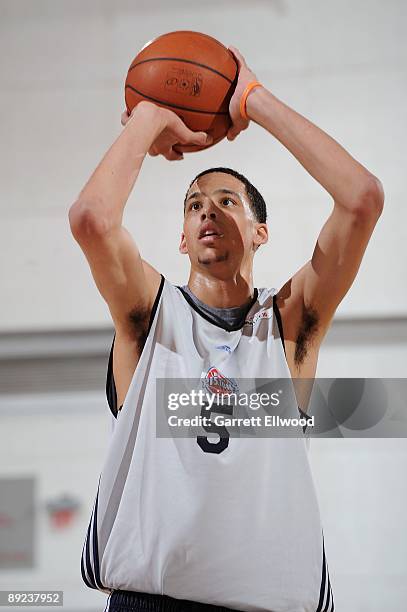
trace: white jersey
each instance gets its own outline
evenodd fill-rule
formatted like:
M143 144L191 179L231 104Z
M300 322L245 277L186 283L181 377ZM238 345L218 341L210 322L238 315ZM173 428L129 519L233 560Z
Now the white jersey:
M333 612L334 604L325 553L323 531L305 437L285 438L232 438L217 452L207 452L209 447L196 438L177 437L161 438L156 436L156 378L202 378L215 370L221 376L237 378L291 378L284 351L281 322L274 297L278 290L263 288L256 290L244 322L231 330L215 324L176 286L163 277L151 315L148 334L122 409L118 414L102 470L82 556L82 576L88 586L109 593L115 590L140 591L222 606L241 611L302 612Z

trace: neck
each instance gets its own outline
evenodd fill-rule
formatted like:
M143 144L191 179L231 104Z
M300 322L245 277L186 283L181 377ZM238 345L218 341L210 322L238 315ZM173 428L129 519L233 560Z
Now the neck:
M198 272L191 270L190 276L188 282L188 286L192 292L196 295L196 297L209 306L217 308L228 308L242 306L247 303L253 298L254 294L253 280L251 275L248 279L238 276L236 278L222 279L204 275Z

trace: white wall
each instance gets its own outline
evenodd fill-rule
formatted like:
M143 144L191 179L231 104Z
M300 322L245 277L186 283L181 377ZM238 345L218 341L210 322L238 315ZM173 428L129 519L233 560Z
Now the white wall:
M95 327L110 322L108 309L95 287L83 255L70 234L67 211L104 153L121 131L120 116L124 104L123 87L128 65L145 41L172 29L202 30L240 48L260 79L281 99L325 129L384 182L387 203L363 261L357 280L338 310L337 316L393 315L406 313L406 285L401 279L406 267L406 207L402 168L407 119L404 111L407 101L405 74L407 52L404 33L406 6L401 0L327 3L321 0L304 3L288 1L200 3L128 2L2 1L1 9L0 148L1 188L0 237L5 255L1 260L2 313L1 330ZM192 176L205 167L221 164L239 168L262 190L269 203L271 240L256 262L255 281L257 285L279 286L310 257L319 232L332 207L330 197L269 134L254 125L233 143L224 142L204 153L191 154L178 164L148 157L126 210L125 223L134 236L144 257L175 282L187 281L188 260L177 251L181 228L183 194Z

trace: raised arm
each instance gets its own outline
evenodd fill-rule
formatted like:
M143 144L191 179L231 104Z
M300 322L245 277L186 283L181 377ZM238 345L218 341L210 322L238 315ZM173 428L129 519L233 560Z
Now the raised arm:
M333 198L333 209L321 230L311 258L283 287L280 293L282 306L295 313L311 313L317 325L320 341L325 333L337 307L349 289L356 275L369 240L383 209L384 195L380 181L325 132L278 99L264 87L256 87L248 94L246 106L247 115L281 142ZM238 89L236 99L231 101L231 112L234 116L234 124L229 135L232 140L243 129L247 128L248 122L241 118L238 108L238 100L247 83L257 79L250 70L238 50L232 47L240 68Z
M182 159L182 155L172 148L177 144L204 144L207 134L191 132L173 112L147 102L140 102L129 117L126 112L121 116L124 130L109 149L70 209L69 216L71 230L87 259L97 287L108 305L115 327L113 361L109 360L108 382L109 388L108 401L113 414L123 405L148 332L150 317L155 298L158 293L161 278L159 272L141 258L139 251L132 237L122 224L124 208L136 181L147 152L154 156L162 154L169 160ZM153 232L157 228L145 228Z
M109 149L69 210L69 220L72 233L87 258L97 287L107 303L116 328L132 334L135 320L141 320L133 314L145 314L144 320L150 310L159 286L160 274L142 259L134 240L122 224L124 208L135 183L147 151L152 155L162 154L169 160L182 159L181 155L172 148L174 144L205 143L206 133L190 131L174 113L147 102L141 102L133 111L131 116L122 118L124 130Z

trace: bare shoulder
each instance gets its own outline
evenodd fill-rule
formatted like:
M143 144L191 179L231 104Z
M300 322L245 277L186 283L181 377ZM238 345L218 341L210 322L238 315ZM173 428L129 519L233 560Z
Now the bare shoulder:
M154 283L159 285L160 283L161 277L161 273L156 270L152 265L142 258L141 257L143 267L146 277L147 278Z
M152 309L154 304L160 287L162 276L153 266L143 259L141 259L143 268L145 285L144 290L146 291L148 298L145 303L141 305L135 301L133 305L128 310L125 317L114 321L115 328L117 337L121 337L125 341L130 341L139 340L148 326Z

